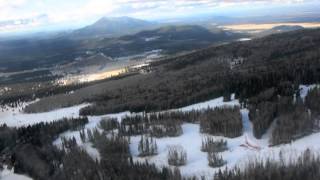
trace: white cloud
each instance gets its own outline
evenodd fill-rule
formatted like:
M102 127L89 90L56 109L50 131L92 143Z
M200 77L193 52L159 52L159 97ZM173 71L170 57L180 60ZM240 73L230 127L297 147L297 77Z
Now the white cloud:
M25 2L26 4L26 0L11 0L13 1L7 0L0 0L0 7L1 9L5 7L7 8L8 7L15 7L23 5Z

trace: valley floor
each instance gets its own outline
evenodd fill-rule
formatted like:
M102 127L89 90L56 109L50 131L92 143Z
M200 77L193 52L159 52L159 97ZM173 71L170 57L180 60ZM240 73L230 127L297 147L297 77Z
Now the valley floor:
M245 31L254 31L252 30L259 31L266 30L279 26L301 26L305 28L316 28L320 27L320 23L266 23L264 24L239 24L222 26L222 28L229 29L227 30Z

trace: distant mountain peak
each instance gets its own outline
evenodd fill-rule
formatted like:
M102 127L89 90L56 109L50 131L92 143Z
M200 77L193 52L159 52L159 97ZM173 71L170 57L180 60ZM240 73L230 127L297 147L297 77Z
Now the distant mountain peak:
M135 20L144 21L144 20L131 17L127 16L123 16L113 17L109 17L105 16L105 17L100 18L100 20L106 20L121 21L126 21Z
M129 25L134 26L141 25L152 24L152 22L147 21L130 17L124 16L120 16L122 17L103 17L101 18L93 24L91 26L107 25L111 26L111 25L115 26L116 25L120 26L123 25ZM88 27L90 27L89 25Z
M101 18L93 24L83 28L76 31L75 32L76 35L81 36L119 36L127 34L135 33L139 31L147 29L152 27L157 24L155 23L143 20L125 16L121 16L123 17L103 17Z

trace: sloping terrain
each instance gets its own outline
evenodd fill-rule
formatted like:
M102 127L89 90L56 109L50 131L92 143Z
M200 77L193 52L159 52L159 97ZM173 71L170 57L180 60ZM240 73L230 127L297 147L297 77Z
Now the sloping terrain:
M70 34L54 35L43 38L32 37L15 40L7 40L5 39L0 41L0 72L4 73L31 70L35 70L43 68L49 69L54 69L55 67L71 63L75 61L79 58L87 58L94 55L104 54L105 56L115 58L131 56L143 54L150 51L160 50L165 54L170 54L179 53L184 51L188 51L237 40L244 36L223 31L217 32L212 32L199 26L171 26L161 28L154 30L143 31L139 33L122 37L84 38L80 39L74 38Z
M194 50L207 47L211 45L215 45L232 41L236 40L244 36L243 35L229 32L223 30L215 32L211 32L207 29L200 26L167 26L152 30L148 30L140 32L136 34L124 36L119 38L111 39L106 38L98 41L94 41L92 45L90 41L84 45L91 48L99 47L100 51L112 57L116 57L127 56L138 54L144 52L155 50L161 50L167 54L172 54L180 52Z
M270 29L262 31L263 32L258 33L259 36L266 36L268 35L280 33L293 31L300 30L304 29L304 27L299 25L279 25L281 26L276 26Z
M54 66L58 64L62 64L72 60L79 52L76 50L77 48L76 42L67 38L48 38L50 39L24 38L26 39L12 40L4 40L0 41L0 68L1 66L0 72L13 72L26 70L30 70L38 68L49 68Z
M320 96L319 80L320 31L316 29L290 32L244 42L239 42L211 47L177 56L152 62L145 73L125 74L119 77L81 86L76 90L71 87L61 87L60 91L54 88L51 96L27 104L21 103L24 99L2 103L0 115L0 126L0 149L4 164L12 166L15 173L27 174L35 179L131 179L175 179L180 180L184 177L197 178L210 178L228 179L227 177L250 179L274 177L278 179L292 180L293 176L300 178L307 175L308 180L318 179L320 162L317 152L319 148L315 140L319 138Z
M262 162L272 161L279 162L285 161L291 162L298 161L300 156L306 150L318 151L319 145L315 142L319 136L319 132L315 132L307 136L291 142L290 144L283 144L276 146L271 146L272 132L275 128L271 126L261 139L254 138L253 129L253 125L249 117L249 110L243 107L240 112L243 126L243 130L241 135L237 137L231 138L204 133L200 131L200 126L197 119L193 122L185 122L181 125L182 131L180 135L173 137L154 137L157 144L157 154L145 157L140 157L140 141L142 135L131 135L129 150L133 161L137 163L154 163L159 170L164 166L174 168L175 166L168 164L168 148L175 146L183 147L187 154L187 163L179 167L179 171L183 177L193 177L210 179L226 168L231 169L235 167L245 167L247 163L257 159ZM141 112L137 113L122 112L113 114L105 114L101 116L90 116L87 124L80 130L76 129L63 133L52 143L59 148L64 148L65 139L73 139L81 149L88 153L91 158L103 162L103 151L99 151L99 147L93 145L90 139L84 141L82 133L91 131L95 132L96 127L100 131L104 131L101 121L109 121L113 118L120 123L129 117L145 114ZM7 115L2 113L4 121L0 123L6 123L11 127L21 127L29 125L36 125L40 122L48 122L57 121L63 117L70 117L79 118L79 110L80 106L74 106L74 107L62 109L45 113L25 114L17 111L16 118L10 113ZM234 99L234 94L229 102L224 102L224 98L222 97L176 109L172 109L157 113L172 112L181 112L188 113L198 111L203 111L209 108L226 108L236 106L240 106L239 100ZM224 164L218 167L210 167L208 164L208 158L207 153L201 150L203 143L206 138L212 138L218 141L223 139L227 144L227 150L218 153L225 160ZM315 86L301 86L300 93L302 98L307 96L309 90L315 88ZM117 131L104 132L112 134ZM86 167L92 169L96 167ZM82 161L87 161L83 158Z
M319 55L320 41L319 37L320 30L307 30L285 33L271 36L246 42L239 42L221 46L209 48L183 55L156 62L151 65L152 72L148 74L138 75L128 77L118 80L110 81L81 89L70 95L60 95L46 98L26 108L26 111L30 112L45 111L74 104L79 104L85 102L95 102L96 106L84 110L83 114L104 114L108 112L117 112L127 110L136 111L165 109L183 106L192 103L223 95L227 95L234 92L243 100L271 87L280 88L280 84L284 82L306 84L313 83L319 79Z

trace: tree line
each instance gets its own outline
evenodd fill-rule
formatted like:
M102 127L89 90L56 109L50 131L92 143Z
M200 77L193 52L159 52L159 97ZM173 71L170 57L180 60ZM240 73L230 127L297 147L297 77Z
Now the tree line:
M274 122L274 128L272 131L271 145L276 145L284 143L288 143L294 140L302 137L316 131L319 131L319 123L318 119L319 115L318 107L318 103L320 96L320 88L314 88L310 90L304 100L300 97L300 89L289 84L285 91L279 92L276 87L268 89L249 99L248 106L250 110L249 117L253 124L253 128L254 134L257 138L261 138L271 126Z
M85 124L89 122L85 116L84 118L68 119L47 123L41 123L19 128L10 128L3 124L0 128L0 153L1 161L0 166L7 165L13 168L15 173L22 174L26 174L36 180L95 180L105 180L122 179L141 180L145 179L156 180L168 179L169 180L180 180L184 179L178 169L173 169L165 167L159 169L154 164L134 162L133 161L129 151L129 144L130 138L115 133L111 130L106 131L88 130L84 135L82 130L81 139L85 142L91 142L96 149L100 152L101 160L94 159L82 148L78 145L75 138L68 139L62 138L62 148L58 148L51 143L62 133L69 130L76 130L82 129Z
M252 161L245 164L243 168L238 167L231 169L219 170L219 172L215 174L214 179L217 180L278 180L302 180L300 179L309 180L316 180L320 178L320 159L318 155L307 149L303 154L297 156L297 160L293 159L285 163L285 159L281 158L281 153L280 156L280 161L276 161L271 159L264 160L266 161L260 160Z

